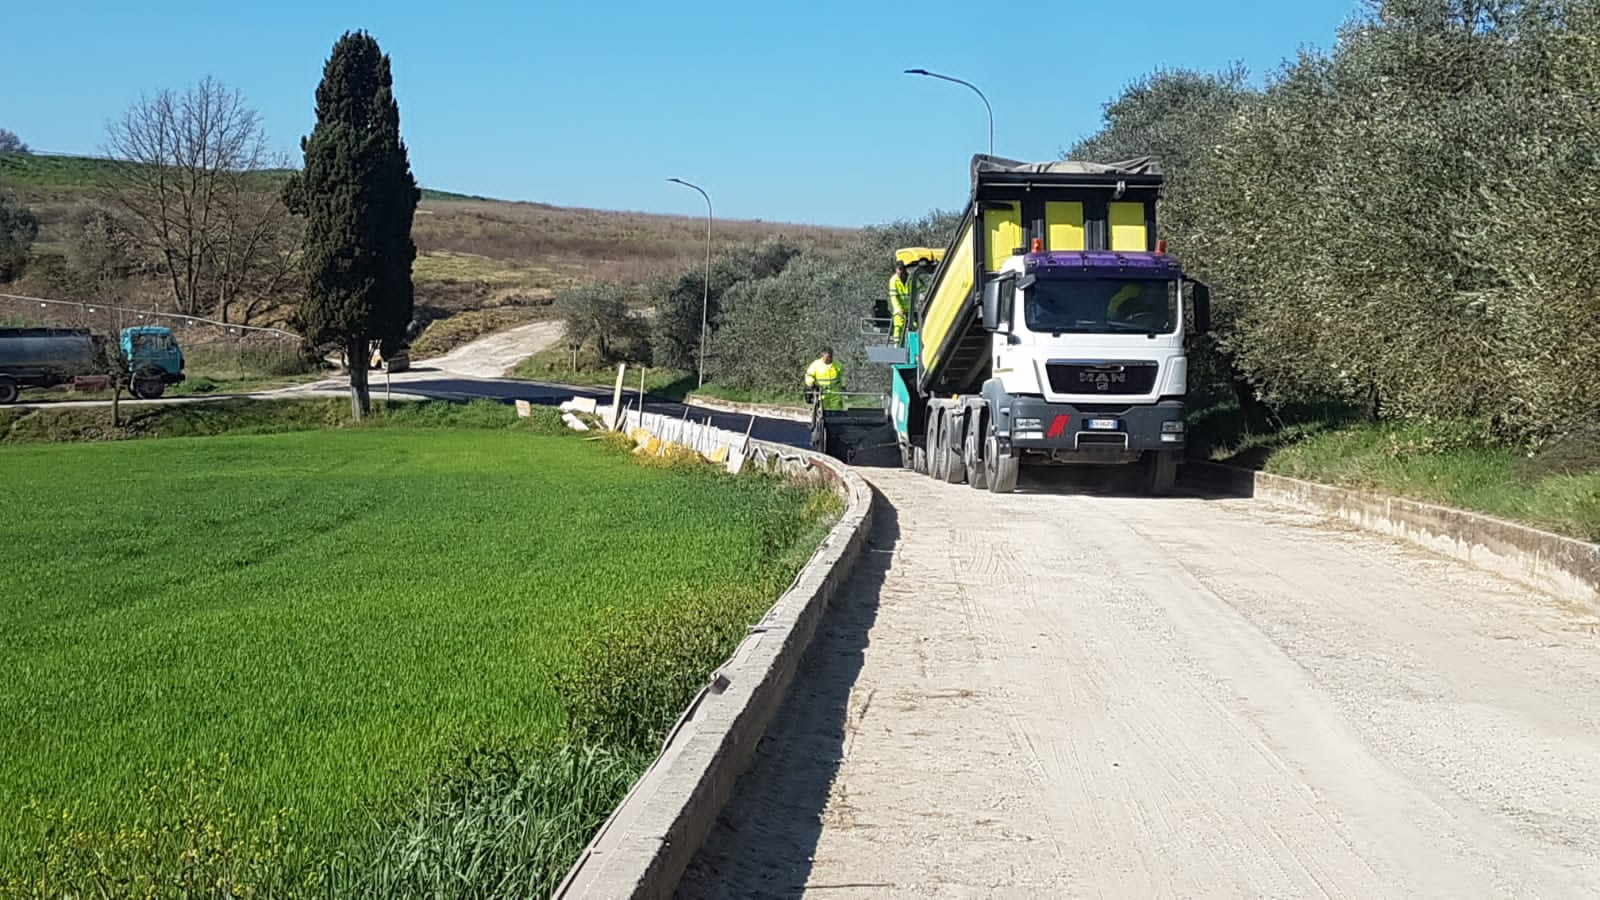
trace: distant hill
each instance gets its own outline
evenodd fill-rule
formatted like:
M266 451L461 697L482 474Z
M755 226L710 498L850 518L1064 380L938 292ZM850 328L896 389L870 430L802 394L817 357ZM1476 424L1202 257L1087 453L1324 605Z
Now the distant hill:
M69 191L87 191L105 188L115 183L119 171L132 164L108 158L34 153L0 154L0 185L38 189L59 189ZM431 200L485 200L490 198L425 188L422 197ZM263 170L260 174L264 181L280 182L290 174L290 170Z
M559 207L541 203L503 201L426 188L412 230L420 252L414 270L419 304L438 316L469 308L536 303L560 288L590 278L641 280L656 274L672 273L705 257L705 221L703 217ZM41 222L41 232L34 257L58 262L66 257L75 226L91 208L105 204L104 193L128 163L103 158L38 154L0 154L0 189L10 192L34 209ZM775 235L831 247L841 246L857 231L850 229L744 220L714 220L713 245L718 248L757 241ZM157 278L130 287L130 294L158 303L163 287ZM260 173L263 179L280 182L289 172L282 170Z

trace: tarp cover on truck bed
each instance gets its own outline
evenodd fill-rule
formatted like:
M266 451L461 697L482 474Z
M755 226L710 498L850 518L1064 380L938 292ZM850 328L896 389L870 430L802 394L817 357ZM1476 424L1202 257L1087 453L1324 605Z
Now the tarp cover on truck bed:
M1143 176L1163 174L1157 158L1148 156L1106 164L1072 160L1029 163L998 157L979 154L973 157L971 168L974 189L980 175L1014 174L1070 175L1079 174Z

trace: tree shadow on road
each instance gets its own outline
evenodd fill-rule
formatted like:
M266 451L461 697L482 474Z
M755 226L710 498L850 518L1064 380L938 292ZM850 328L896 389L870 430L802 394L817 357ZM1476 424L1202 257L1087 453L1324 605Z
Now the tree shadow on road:
M853 730L851 695L863 665L870 632L876 620L880 595L899 535L897 512L874 487L875 509L872 531L858 566L823 618L780 711L759 743L750 768L738 782L733 798L680 882L676 898L787 898L801 895L810 875L823 824L824 811Z

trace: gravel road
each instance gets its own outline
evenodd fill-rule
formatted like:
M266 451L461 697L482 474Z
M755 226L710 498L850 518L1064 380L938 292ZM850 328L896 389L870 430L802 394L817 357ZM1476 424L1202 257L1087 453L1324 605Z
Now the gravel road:
M482 378L500 378L511 368L527 358L545 349L562 338L563 322L550 320L529 323L491 334L460 346L441 356L415 361L418 368L435 369L453 374Z
M717 828L679 887L682 898L774 896L1257 897L1600 897L1600 617L1476 570L1307 514L1240 499L1091 496L1064 490L993 496L894 470L862 470L887 500L873 551L820 633L789 700Z

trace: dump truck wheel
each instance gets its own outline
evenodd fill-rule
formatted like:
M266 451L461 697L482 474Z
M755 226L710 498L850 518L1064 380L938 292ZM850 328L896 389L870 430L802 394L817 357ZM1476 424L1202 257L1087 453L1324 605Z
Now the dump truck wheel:
M1158 496L1168 494L1172 491L1175 485L1177 470L1177 453L1169 451L1155 451L1148 454L1146 462L1148 469L1148 486L1150 494Z
M992 493L1007 493L1014 492L1017 486L1021 460L1013 456L1003 456L999 450L997 438L992 432L986 435L984 463L987 490Z
M936 456L937 477L942 481L949 484L960 484L965 480L966 471L960 448L960 435L953 433L953 416L946 411L941 411L939 418L938 441Z
M975 414L969 418L963 441L963 455L967 482L974 490L985 490L987 486L987 475L983 451L984 435L987 423L987 415Z
M942 480L941 462L943 458L941 447L942 414L938 411L934 411L931 415L925 439L926 453L925 472L928 476L937 480Z
M20 394L20 389L17 383L12 377L0 376L0 404L8 404L16 402Z

